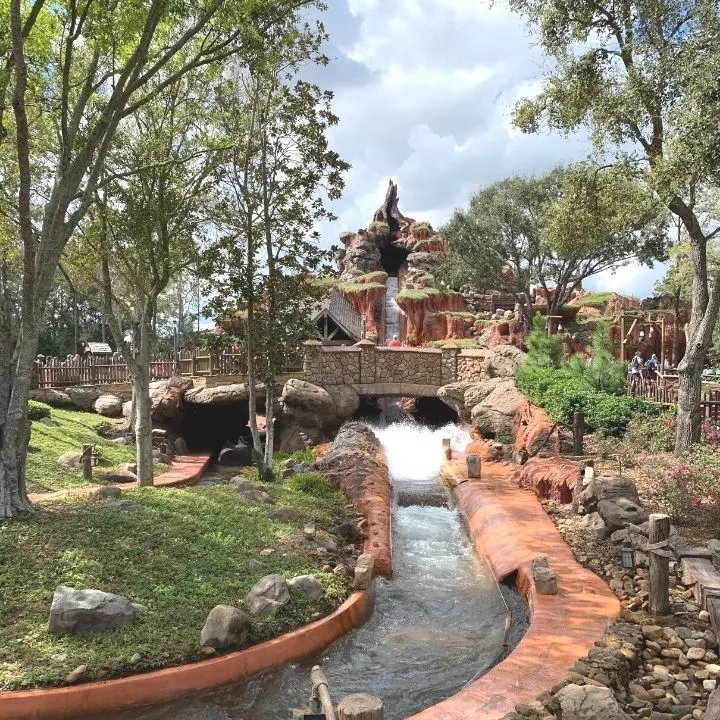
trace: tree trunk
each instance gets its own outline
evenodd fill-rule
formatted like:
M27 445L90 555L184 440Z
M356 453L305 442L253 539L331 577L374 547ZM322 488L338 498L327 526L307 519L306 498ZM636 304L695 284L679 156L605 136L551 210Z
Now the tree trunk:
M687 355L680 363L678 370L679 374L676 443L675 448L676 454L680 455L693 443L699 442L701 435L701 416L700 407L702 380L702 371L705 357L698 356L692 363L686 360Z
M679 286L674 293L674 305L673 338L671 360L673 367L677 367L679 350L679 340L680 318L679 320L680 304L681 289Z
M150 393L149 389L150 377L150 343L149 338L151 330L150 319L146 318L138 324L139 332L138 350L132 371L133 393L135 400L135 411L136 459L138 483L141 486L153 486L152 427Z
M273 468L274 425L274 378L266 380L266 434L265 443L264 464L266 472L271 473Z

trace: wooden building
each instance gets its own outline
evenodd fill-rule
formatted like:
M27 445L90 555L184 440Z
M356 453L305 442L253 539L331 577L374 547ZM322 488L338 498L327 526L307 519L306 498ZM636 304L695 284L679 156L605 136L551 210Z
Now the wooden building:
M362 339L363 333L363 320L361 316L339 290L333 289L328 297L319 302L312 314L312 321L317 329L318 338L325 344L336 345L351 345Z

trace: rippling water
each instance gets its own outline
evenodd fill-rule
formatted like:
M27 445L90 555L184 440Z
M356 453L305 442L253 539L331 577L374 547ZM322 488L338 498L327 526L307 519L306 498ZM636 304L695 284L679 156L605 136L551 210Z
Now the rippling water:
M400 720L458 691L472 678L493 665L502 653L506 606L488 567L475 555L456 513L445 508L412 506L396 509L393 516L393 558L395 573L393 580L376 579L376 608L368 623L335 642L318 658L262 674L248 682L197 695L159 707L133 710L112 715L113 720L274 720L291 718L291 708L308 705L310 666L320 662L327 676L334 701L351 692L367 692L383 699L386 720ZM376 431L387 454L394 486L405 489L434 483L439 472L442 437L450 437L458 450L467 443L467 437L454 425L435 431L404 423Z

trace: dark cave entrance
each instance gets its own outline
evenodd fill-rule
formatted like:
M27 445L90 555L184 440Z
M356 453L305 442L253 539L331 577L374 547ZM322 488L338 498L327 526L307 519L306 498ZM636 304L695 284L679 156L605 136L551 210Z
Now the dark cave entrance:
M409 253L407 249L389 243L380 245L380 260L382 268L390 276L397 276L401 268L406 261Z
M436 397L418 397L407 403L403 403L405 412L413 421L431 428L440 428L448 424L453 424L458 422L458 413L443 402L443 401Z
M250 431L247 424L249 419L247 402L239 402L225 405L186 405L186 413L180 432L190 450L195 452L206 451L218 452L228 442L234 445L241 439L246 442L251 441Z

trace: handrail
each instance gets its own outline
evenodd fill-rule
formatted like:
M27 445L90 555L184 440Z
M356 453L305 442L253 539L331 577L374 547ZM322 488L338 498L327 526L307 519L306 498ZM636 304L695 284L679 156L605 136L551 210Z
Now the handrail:
M327 679L320 666L316 665L311 669L312 697L312 701L318 701L327 720L336 720L335 712L329 691Z

